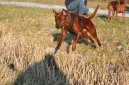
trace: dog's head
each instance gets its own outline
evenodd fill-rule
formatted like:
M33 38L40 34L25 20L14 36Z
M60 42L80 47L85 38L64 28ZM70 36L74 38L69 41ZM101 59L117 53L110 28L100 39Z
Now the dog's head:
M60 12L56 12L54 9L53 12L55 16L55 20L56 24L55 27L58 29L64 27L66 23L66 19L67 13L66 15L66 10L62 9L62 11Z

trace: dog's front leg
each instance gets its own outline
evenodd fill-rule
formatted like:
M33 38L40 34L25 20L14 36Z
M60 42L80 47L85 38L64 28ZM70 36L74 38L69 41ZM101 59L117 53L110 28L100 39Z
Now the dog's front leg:
M116 20L118 23L118 11L116 11Z
M55 54L59 48L60 48L61 44L64 39L65 36L67 32L67 29L63 28L62 27L61 32L60 39L59 40L56 48L55 49Z
M76 47L76 44L81 34L80 31L76 36L73 42L72 47L73 52L74 51Z
M125 25L125 13L122 13L122 20Z
M111 19L111 10L108 10L108 21L112 20Z

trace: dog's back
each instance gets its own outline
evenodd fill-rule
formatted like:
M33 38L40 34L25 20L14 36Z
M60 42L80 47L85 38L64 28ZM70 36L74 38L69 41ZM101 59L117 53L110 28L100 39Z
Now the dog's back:
M115 1L112 1L108 3L107 9L110 10L116 10L116 4L119 2Z
M108 3L107 9L113 11L117 11L115 10L120 11L120 13L124 12L125 10L125 1L123 0L118 1L120 2L116 1L112 1ZM122 7L122 12L121 10Z

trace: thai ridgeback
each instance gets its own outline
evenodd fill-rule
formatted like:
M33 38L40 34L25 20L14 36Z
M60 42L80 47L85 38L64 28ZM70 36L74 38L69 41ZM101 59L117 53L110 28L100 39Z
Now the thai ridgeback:
M108 11L108 21L110 21L112 16L114 16L114 15L116 11L116 21L118 21L118 13L122 13L122 20L124 24L125 22L125 6L126 0L120 0L116 1L113 1L109 2L107 7Z
M59 40L56 48L55 49L55 54L59 48L60 48L61 44L64 39L64 38L67 33L68 32L69 32L74 35L75 35L74 42L73 40L72 46L72 50L74 51L76 47L76 44L80 36L81 36L87 39L91 40L92 43L94 43L94 39L93 41L92 37L97 41L99 46L101 46L100 40L98 39L95 26L94 25L91 20L96 14L96 13L98 9L99 5L98 5L93 13L87 18L83 16L81 16L77 15L79 14L71 13L63 9L62 10L61 12L56 12L54 9L53 12L54 12L56 25L54 26L58 29L61 29L60 39Z

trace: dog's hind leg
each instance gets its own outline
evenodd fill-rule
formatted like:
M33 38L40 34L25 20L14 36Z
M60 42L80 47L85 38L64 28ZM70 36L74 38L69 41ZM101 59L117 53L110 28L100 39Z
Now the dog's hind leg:
M97 36L98 35L93 35L95 34L92 35L97 42L100 47L101 45L101 44Z
M101 44L97 36L94 36L95 40L97 41L99 46L101 46Z
M87 39L89 39L93 44L94 42L95 41L91 38L92 37L87 34L89 32L85 29L83 29L82 32L82 36L86 38Z
M112 20L111 19L111 12L112 11L108 10L108 21Z
M112 10L112 15L114 20L115 11L113 10Z
M122 20L124 24L125 22L125 13L122 13Z
M116 20L118 23L118 11L116 11Z
M96 30L94 25L91 26L93 27L86 26L87 29L90 29L88 31L91 35L98 43L99 46L101 46L101 44L97 36Z

